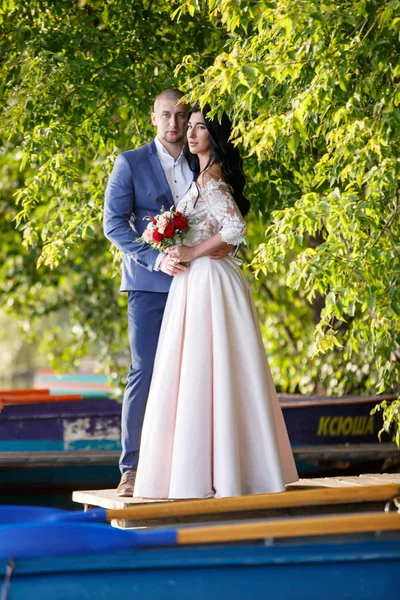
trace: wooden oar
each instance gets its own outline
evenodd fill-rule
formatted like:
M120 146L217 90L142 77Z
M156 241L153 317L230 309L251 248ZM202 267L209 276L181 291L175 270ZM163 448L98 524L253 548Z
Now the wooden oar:
M17 389L15 390L0 390L0 397L4 398L5 397L12 397L32 395L43 394L49 395L51 390L47 389Z
M268 494L251 495L218 499L182 500L171 502L141 504L121 509L106 509L107 520L116 519L157 519L205 514L215 514L304 506L311 506L350 503L357 503L389 500L400 495L400 485L396 484L386 485L358 486L347 488L325 488L310 490L299 490Z
M77 394L52 395L45 393L30 393L26 395L18 395L14 396L6 395L4 397L0 391L0 403L5 404L23 404L36 403L47 402L70 401L77 401L82 399L82 394Z
M339 504L353 502L386 501L400 495L400 486L396 484L389 485L363 486L351 488L329 488L323 489L291 491L273 494L252 495L229 498L181 501L145 504L139 504L135 506L117 510L98 508L86 511L65 511L58 509L41 507L39 513L37 507L25 506L6 506L0 507L0 523L24 523L40 521L72 521L105 523L115 519L135 520L154 519L201 515L224 514L238 512L277 508Z
M191 527L176 530L178 545L215 543L273 538L291 538L303 536L315 536L335 534L343 534L381 531L400 530L400 513L385 513L346 514L289 519L213 526Z
M26 523L0 526L0 559L77 554L81 555L96 552L109 552L136 548L177 546L235 542L253 540L262 540L266 538L300 538L304 536L313 536L400 530L400 513L365 513L364 514L325 516L222 525L217 526L209 525L200 527L170 528L155 528L142 531L120 530L90 523L46 522Z

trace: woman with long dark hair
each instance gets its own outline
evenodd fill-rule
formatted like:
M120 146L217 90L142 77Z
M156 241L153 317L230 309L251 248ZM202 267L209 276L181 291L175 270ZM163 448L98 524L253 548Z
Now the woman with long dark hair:
M243 191L246 182L242 166L242 160L238 150L233 144L230 139L232 128L231 122L227 115L223 113L220 123L215 116L212 120L204 119L205 125L209 134L209 142L210 146L208 155L206 154L207 163L200 169L199 157L198 153L191 152L190 145L191 138L189 133L187 144L186 142L183 152L192 171L198 176L200 171L204 172L212 167L219 168L221 172L222 179L230 185L232 195L243 217L249 212L250 202L243 196ZM206 115L210 109L209 105L205 105L202 112L200 109L200 104L196 104L189 112L187 117L188 125L188 132L194 131L190 123L191 116L196 114ZM192 142L192 148L195 152L195 146Z
M219 497L283 491L286 484L298 478L288 436L267 361L256 312L247 281L239 267L240 262L231 255L219 260L212 260L213 253L229 245L234 248L243 242L247 230L243 218L249 209L249 203L243 194L245 182L240 155L230 140L231 124L228 117L208 119L209 106L201 110L197 104L188 114L186 156L195 176L194 183L176 207L193 222L183 245L168 248L168 255L177 262L189 262L191 267L173 278L162 323L142 434L134 496L156 498L190 498Z

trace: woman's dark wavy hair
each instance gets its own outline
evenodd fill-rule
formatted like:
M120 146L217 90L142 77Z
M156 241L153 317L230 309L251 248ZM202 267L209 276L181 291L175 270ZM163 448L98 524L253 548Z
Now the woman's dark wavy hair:
M212 119L208 119L206 115L210 111L210 107L207 103L202 110L197 102L189 112L187 118L187 123L193 113L202 112L210 138L211 145L210 150L210 158L206 168L216 163L220 165L224 180L231 186L233 197L242 215L245 216L249 210L250 204L247 198L243 195L243 191L246 181L242 166L242 161L238 149L234 146L230 140L232 125L228 116L224 112L220 123L216 115ZM188 144L186 141L183 152L192 171L197 174L196 180L200 173L199 159L196 154L192 154L189 150Z

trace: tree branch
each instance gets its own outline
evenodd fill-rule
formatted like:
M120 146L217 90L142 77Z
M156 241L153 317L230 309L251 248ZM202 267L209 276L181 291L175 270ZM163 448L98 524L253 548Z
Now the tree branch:
M395 206L393 211L387 222L369 248L367 248L365 253L363 257L364 259L367 255L378 242L384 233L389 229L397 215L398 210L399 206L399 199L397 195L395 197Z

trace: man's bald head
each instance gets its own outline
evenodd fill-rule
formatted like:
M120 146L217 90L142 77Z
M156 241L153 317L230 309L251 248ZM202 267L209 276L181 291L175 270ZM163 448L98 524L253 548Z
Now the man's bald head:
M172 101L176 104L178 104L180 100L184 95L182 91L176 88L171 88L161 92L161 93L156 96L154 103L154 112L156 112L158 104L163 100Z
M162 91L156 98L154 104L154 109L151 116L152 122L157 128L157 136L170 153L175 150L180 152L183 145L186 127L186 119L189 109L187 104L180 101L184 95L179 89L172 88Z

